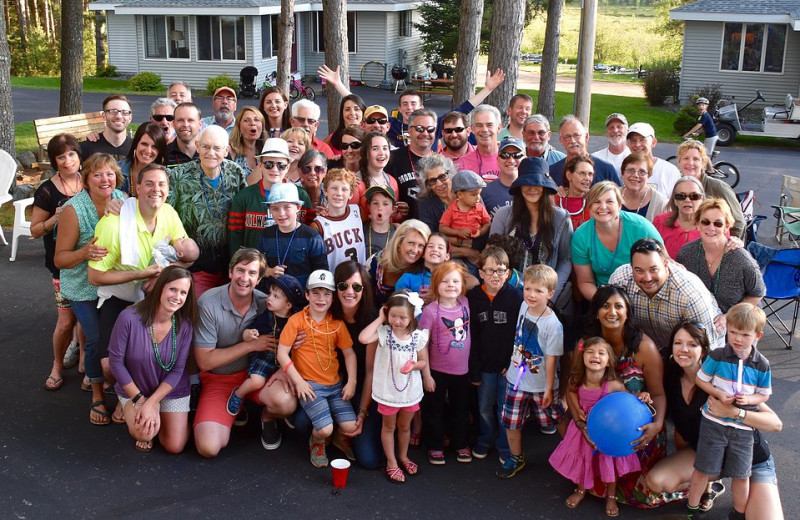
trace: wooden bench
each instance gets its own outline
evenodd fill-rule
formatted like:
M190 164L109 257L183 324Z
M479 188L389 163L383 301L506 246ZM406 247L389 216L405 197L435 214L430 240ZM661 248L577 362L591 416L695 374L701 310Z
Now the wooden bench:
M46 163L48 160L46 148L51 138L59 134L68 133L73 135L81 141L89 134L93 132L101 133L105 128L105 124L102 111L85 113L34 120L34 125L39 146L39 160Z
M452 79L427 79L413 78L409 80L423 96L423 101L431 98L432 95L438 95L453 96L453 85L454 83Z

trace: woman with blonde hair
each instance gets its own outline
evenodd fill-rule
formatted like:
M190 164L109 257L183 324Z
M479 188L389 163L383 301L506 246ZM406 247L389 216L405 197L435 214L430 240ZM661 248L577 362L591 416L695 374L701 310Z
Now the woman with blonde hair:
M289 146L289 154L292 159L285 177L285 182L291 182L301 187L301 177L299 167L299 160L312 146L310 135L304 128L294 127L284 131L281 136Z
M373 286L376 298L376 304L382 305L394 291L396 282L404 272L415 272L421 270L423 266L423 256L424 250L431 233L430 229L423 221L411 219L404 222L396 229L387 245L381 252L370 257L367 262L367 266Z

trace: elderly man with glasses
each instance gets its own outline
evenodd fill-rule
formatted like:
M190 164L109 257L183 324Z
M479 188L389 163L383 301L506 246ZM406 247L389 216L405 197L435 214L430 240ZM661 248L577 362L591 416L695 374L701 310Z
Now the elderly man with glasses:
M588 154L589 133L582 122L573 115L566 115L561 121L559 128L559 141L566 151L566 157L558 162L550 165L550 174L558 186L563 186L564 164L568 161ZM612 164L598 158L594 158L594 175L593 184L607 180L612 181L620 187L622 182L619 174Z
M327 143L319 139L315 135L319 125L319 119L322 112L318 104L306 99L302 99L291 105L291 118L290 120L292 127L305 129L311 138L312 148L323 153L330 160L338 157Z
M544 160L551 165L563 159L565 154L555 149L549 142L552 134L549 122L547 118L540 114L534 114L526 119L523 126L523 139L526 145L525 154L529 157L538 157Z

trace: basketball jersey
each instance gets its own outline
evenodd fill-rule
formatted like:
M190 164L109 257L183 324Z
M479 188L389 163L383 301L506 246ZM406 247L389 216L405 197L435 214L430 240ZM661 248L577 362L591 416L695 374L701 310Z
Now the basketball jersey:
M334 271L338 264L345 261L352 260L363 264L366 259L366 254L362 220L359 205L350 204L345 215L339 217L317 216L316 220L322 229L322 236L326 251L330 270Z

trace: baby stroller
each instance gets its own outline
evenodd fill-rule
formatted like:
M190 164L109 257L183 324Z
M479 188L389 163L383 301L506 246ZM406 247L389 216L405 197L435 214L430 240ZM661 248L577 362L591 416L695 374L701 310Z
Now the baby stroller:
M238 89L238 95L240 98L247 97L258 97L258 90L255 81L259 72L257 68L252 66L247 66L240 70L240 81Z

